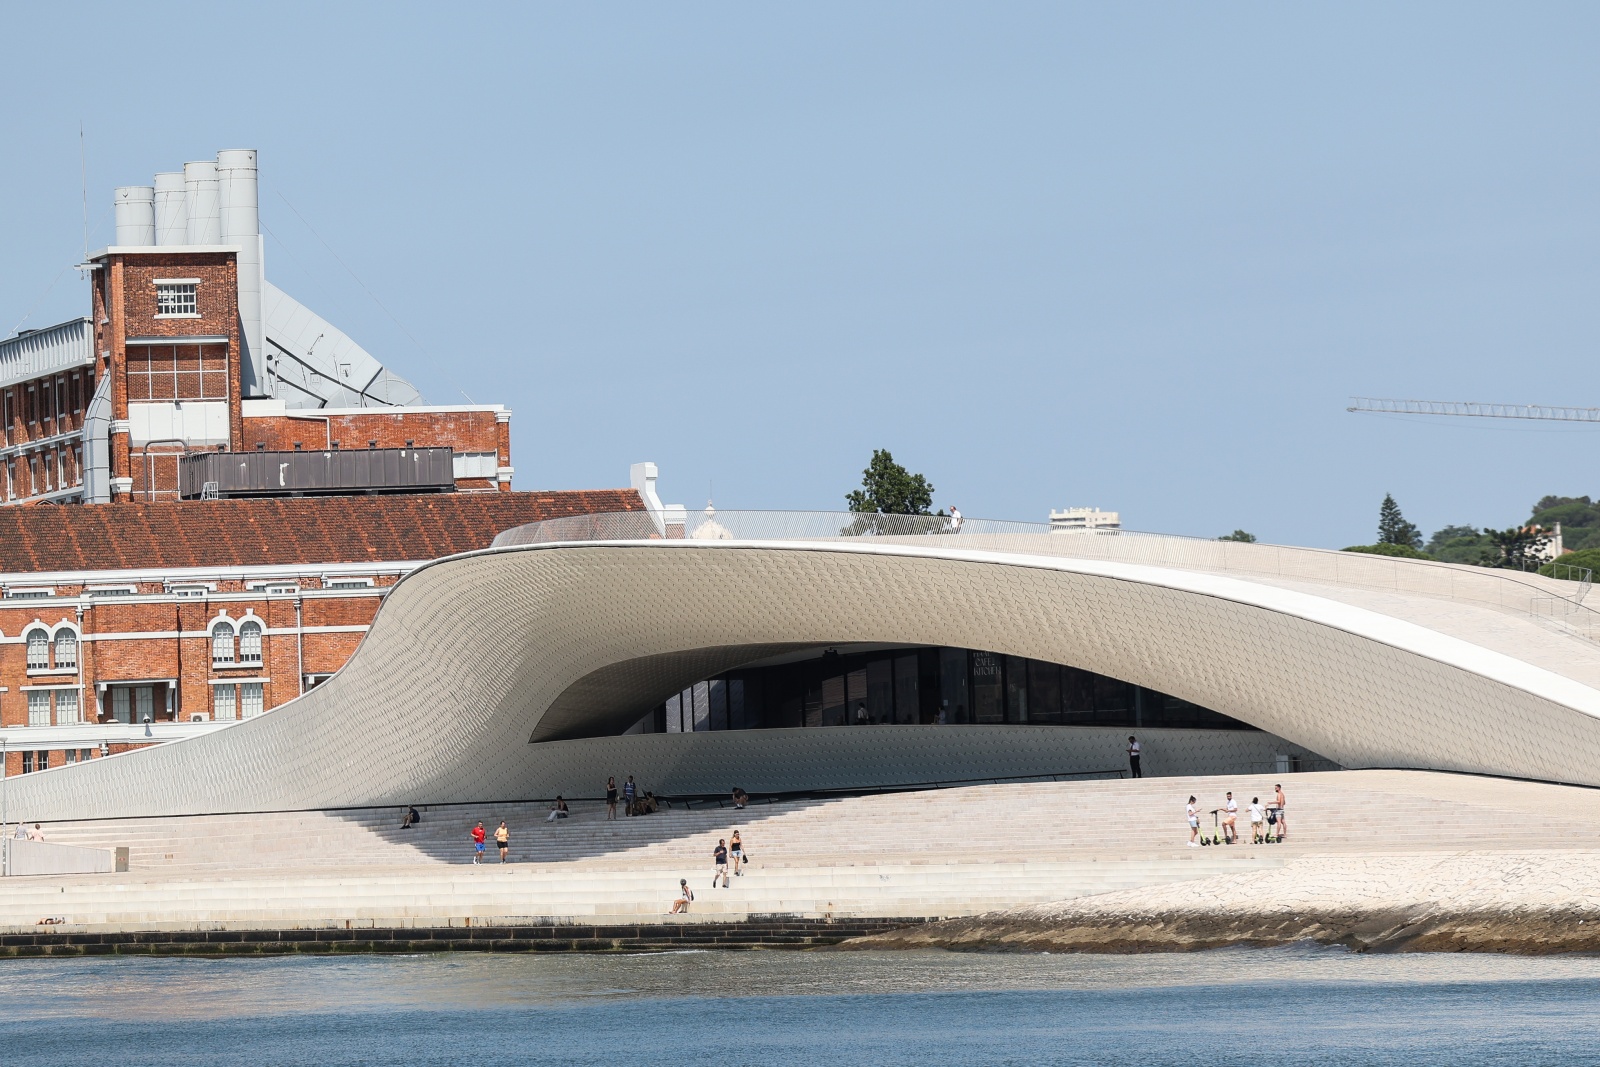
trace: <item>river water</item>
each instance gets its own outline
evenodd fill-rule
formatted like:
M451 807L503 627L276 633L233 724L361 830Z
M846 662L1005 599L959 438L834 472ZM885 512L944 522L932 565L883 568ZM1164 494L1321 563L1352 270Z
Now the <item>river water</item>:
M1294 948L1141 956L951 954L934 952L696 952L623 956L298 957L233 960L116 958L0 961L0 1063L10 1067L63 1064L160 1065L572 1065L706 1067L729 1065L1159 1065L1350 1064L1441 1065L1600 1064L1600 959L1437 955L1360 956L1328 949Z

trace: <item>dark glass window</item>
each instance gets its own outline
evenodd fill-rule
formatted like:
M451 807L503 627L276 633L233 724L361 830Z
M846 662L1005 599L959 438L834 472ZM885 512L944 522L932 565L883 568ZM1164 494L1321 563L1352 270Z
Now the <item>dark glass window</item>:
M904 724L915 724L919 722L920 697L918 681L918 656L913 653L896 656L894 660L894 722Z
M893 723L895 719L894 708L894 661L888 658L876 658L869 661L866 668L866 699L868 719L873 724Z
M985 651L971 651L970 681L973 713L972 721L981 724L1002 723L1006 721L1001 656Z
M1030 710L1030 721L1045 723L1060 723L1062 719L1061 669L1055 664L1029 660L1028 665L1028 679Z
M727 692L727 682L723 679L714 679L707 684L709 729L716 731L726 731L729 727Z
M962 649L940 648L939 653L939 675L940 689L939 722L946 724L964 724L970 721L968 709L968 652Z
M1007 656L1004 661L1006 692L1006 712L1005 721L1009 723L1030 723L1030 714L1028 678L1028 661L1021 657Z

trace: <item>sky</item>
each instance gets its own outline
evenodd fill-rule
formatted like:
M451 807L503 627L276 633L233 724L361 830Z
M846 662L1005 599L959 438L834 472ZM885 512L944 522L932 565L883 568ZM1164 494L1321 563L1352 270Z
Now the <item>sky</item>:
M10 44L0 78L0 336L84 314L84 186L92 248L112 243L111 189L237 146L259 149L267 277L345 331L434 402L511 406L517 489L625 486L630 462L658 462L663 497L697 508L838 509L879 447L935 485L935 505L982 517L1043 521L1053 507L1117 509L1128 528L1212 537L1243 527L1264 541L1330 547L1372 542L1385 492L1427 533L1447 524L1512 526L1545 494L1596 496L1600 426L1349 414L1350 396L1600 405L1592 375L1600 315L1600 6L1590 4L882 4L212 4L167 14L96 4L11 6L1 17Z

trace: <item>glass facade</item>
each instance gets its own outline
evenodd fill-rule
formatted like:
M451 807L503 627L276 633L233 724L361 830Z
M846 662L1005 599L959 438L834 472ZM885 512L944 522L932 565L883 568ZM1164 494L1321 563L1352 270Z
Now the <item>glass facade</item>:
M1081 669L980 650L923 647L845 654L831 653L799 662L741 669L696 683L669 697L633 729L649 733L892 724L1036 724L1149 728L1253 729L1250 725L1174 697Z

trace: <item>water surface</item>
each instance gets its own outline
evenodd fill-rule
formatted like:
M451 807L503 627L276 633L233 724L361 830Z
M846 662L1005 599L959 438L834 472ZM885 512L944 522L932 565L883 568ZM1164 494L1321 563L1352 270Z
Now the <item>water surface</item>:
M692 952L627 956L542 956L296 957L242 960L116 958L0 961L0 1061L9 1067L100 1062L121 1065L607 1065L996 1065L1329 1064L1430 1065L1600 1064L1600 958L1531 959L1464 955L1362 956L1327 949L1293 948L1133 956L814 952Z

